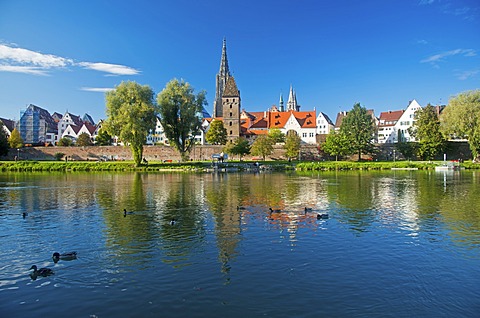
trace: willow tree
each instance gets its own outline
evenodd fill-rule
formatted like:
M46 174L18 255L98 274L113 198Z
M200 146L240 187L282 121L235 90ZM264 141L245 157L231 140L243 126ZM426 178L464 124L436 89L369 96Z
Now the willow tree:
M143 156L143 146L146 142L146 138L150 130L155 128L156 120L156 107L154 103L154 93L150 87L146 85L141 85L135 82L127 81L120 84L113 90L106 93L106 112L107 118L103 127L111 135L118 136L120 140L129 145L131 149L133 158L136 166L140 166Z
M194 90L189 83L173 79L166 86L157 96L157 102L159 109L160 120L166 136L170 144L174 146L179 152L183 161L188 160L189 154L191 149L194 144L195 136L199 133L201 125L201 116L203 108L206 104L205 92L203 90L195 96Z
M352 154L357 152L359 162L361 159L361 153L365 154L373 152L373 141L375 130L375 128L372 117L367 111L366 108L361 106L360 103L356 103L351 111L348 112L346 117L343 120L340 128L340 132L345 138L348 144Z
M468 91L460 94L452 98L441 114L440 118L442 131L447 135L454 137L466 138L473 156L474 161L479 156L480 152L480 90L476 90Z

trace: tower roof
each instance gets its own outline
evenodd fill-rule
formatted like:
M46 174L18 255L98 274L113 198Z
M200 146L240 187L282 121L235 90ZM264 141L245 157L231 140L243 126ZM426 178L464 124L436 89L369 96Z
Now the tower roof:
M223 95L223 97L240 97L239 91L236 84L235 80L233 76L230 76L227 80L225 88Z

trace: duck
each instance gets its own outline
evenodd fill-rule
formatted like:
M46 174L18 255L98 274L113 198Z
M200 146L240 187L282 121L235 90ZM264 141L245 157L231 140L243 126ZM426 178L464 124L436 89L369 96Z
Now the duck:
M278 213L282 211L279 209L273 209L270 207L269 206L270 213Z
M237 210L246 210L246 208L242 206L238 206L237 204Z
M314 210L310 207L305 207L304 211L306 212L304 213L311 212Z
M134 212L127 212L126 208L125 210L124 208L124 217L126 217L128 215L134 214Z
M23 219L27 218L25 217L28 216L28 213L24 212L22 213Z
M173 217L169 223L171 226L175 225L177 221L176 221L175 217L174 219Z
M317 214L317 219L328 219L329 217L329 215L325 213L319 214L321 213Z
M63 253L61 254L57 252L53 253L53 255L52 257L54 262L56 263L60 260L64 260L66 261L73 260L77 258L77 252L74 251L72 252Z
M32 274L34 276L42 276L44 277L55 274L54 273L54 271L52 269L48 268L43 268L37 269L37 267L36 265L32 265L30 269L31 271L32 269L34 270Z

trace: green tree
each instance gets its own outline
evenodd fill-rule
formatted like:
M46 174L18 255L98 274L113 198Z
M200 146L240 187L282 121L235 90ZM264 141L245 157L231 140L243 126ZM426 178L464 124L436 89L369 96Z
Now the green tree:
M409 160L414 159L415 155L419 152L417 150L418 146L419 145L415 142L398 142L395 146L396 150L398 150L403 156Z
M106 93L106 112L107 118L103 126L110 135L115 135L119 137L121 141L130 146L135 164L136 166L140 166L143 156L143 146L146 140L149 130L155 128L156 120L156 110L154 102L154 93L150 87L146 85L141 85L135 82L127 81L120 84L113 90Z
M335 160L338 161L338 157L346 155L350 153L349 143L347 139L344 135L340 133L336 133L333 129L326 138L325 142L321 145L321 149L327 154L331 156L335 156Z
M93 145L91 138L88 134L84 132L85 133L81 133L78 137L76 143L77 146L89 146Z
M209 144L216 145L225 145L227 142L227 131L224 126L222 121L214 119L210 124L210 126L206 134L206 140Z
M66 147L73 146L73 140L70 138L66 137L62 137L58 142L57 145L62 147Z
M299 154L300 150L301 140L300 136L297 134L290 134L286 136L285 141L284 148L286 152L285 153L285 154L289 160L292 158L297 158Z
M6 131L4 129L4 125L2 121L0 121L0 156L4 156L8 155L9 148L9 144Z
M476 90L468 91L460 94L452 98L441 114L440 119L442 132L451 137L467 138L470 149L475 161L480 153L480 90Z
M351 110L343 120L340 128L340 132L347 140L352 154L357 152L359 162L361 159L361 153L372 153L374 148L372 140L375 132L375 129L372 117L367 111L366 108L361 106L360 103L356 103Z
M199 132L201 125L201 113L206 102L205 92L203 91L195 95L194 90L189 83L172 79L166 86L157 96L157 102L159 106L160 121L164 129L166 136L171 144L179 151L183 161L188 160L189 153L194 143L195 135Z
M239 156L239 160L241 161L243 156L249 154L250 152L251 147L246 139L239 137L233 142L231 142L227 143L223 150L225 152L232 155L237 155Z
M112 144L112 138L110 134L104 129L100 129L95 139L95 144L99 146L108 146Z
M415 113L415 120L412 127L409 128L409 132L416 140L418 144L417 152L418 156L424 160L429 160L434 159L437 154L444 150L446 143L446 141L440 130L440 122L434 107L429 104L423 108L418 109Z
M269 131L268 136L272 139L274 143L281 143L285 142L286 138L285 134L278 128L271 128Z
M8 141L10 148L14 149L15 148L22 148L24 144L23 140L21 137L20 133L17 128L14 128L9 138L8 137Z
M266 156L267 156L273 153L273 142L268 136L262 135L256 138L256 139L252 145L251 150L251 154L255 156L262 156L263 160L265 161Z

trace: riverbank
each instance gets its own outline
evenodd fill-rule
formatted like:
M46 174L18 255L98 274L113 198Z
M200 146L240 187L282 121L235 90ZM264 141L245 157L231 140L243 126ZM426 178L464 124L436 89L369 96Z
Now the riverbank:
M443 162L439 161L423 162L410 161L364 162L336 161L305 162L291 161L293 162L284 161L232 161L224 163L217 163L213 164L209 161L169 162L166 163L154 161L136 168L133 161L71 161L67 162L63 161L2 161L0 164L0 171L4 172L55 171L63 172L78 171L170 171L201 172L220 171L224 172L237 171L285 171L289 170L308 171L363 170L390 170L394 169L417 170L433 170ZM480 164L466 162L459 165L466 169L480 169Z

